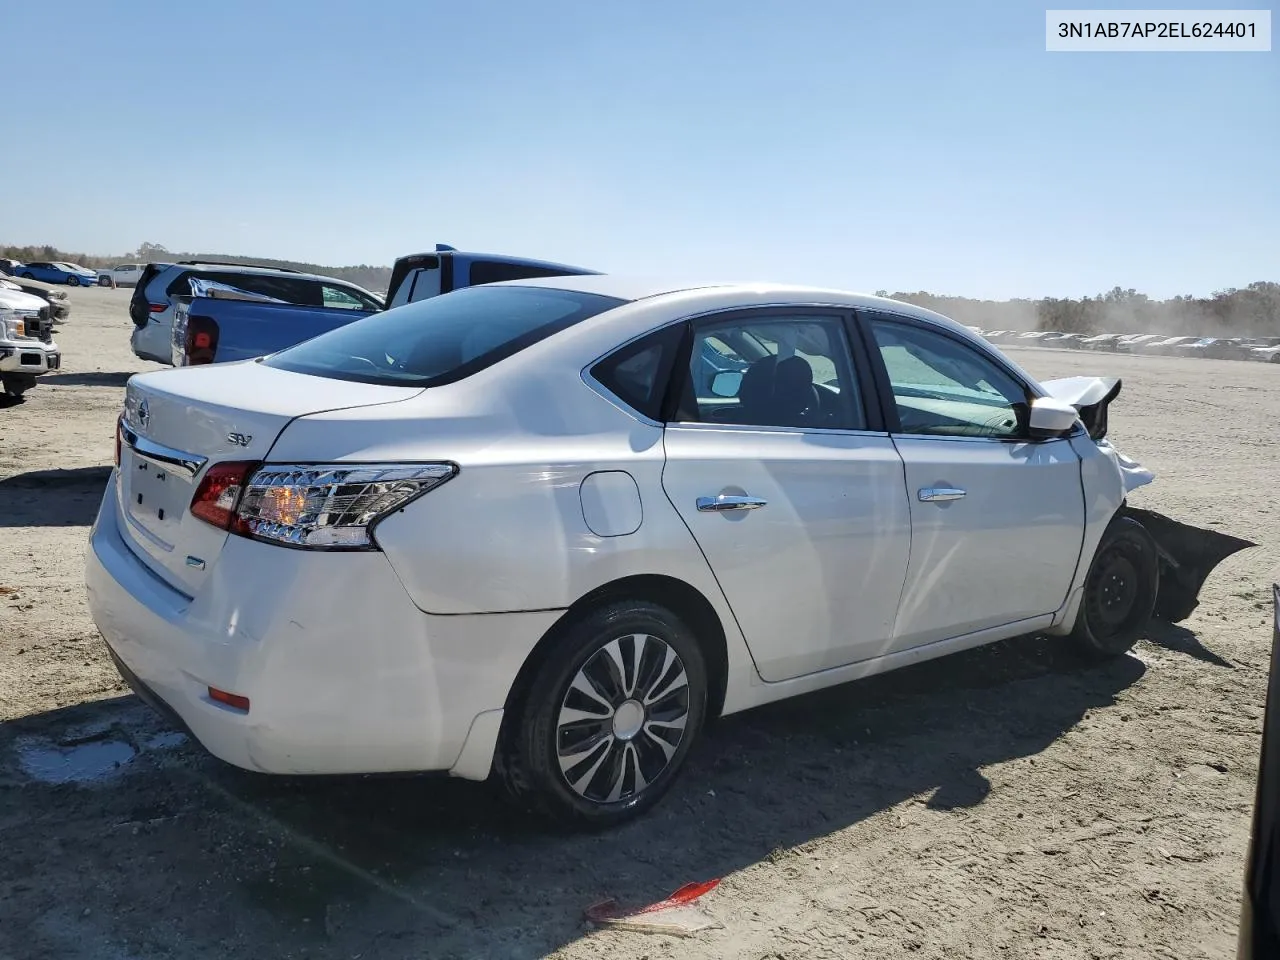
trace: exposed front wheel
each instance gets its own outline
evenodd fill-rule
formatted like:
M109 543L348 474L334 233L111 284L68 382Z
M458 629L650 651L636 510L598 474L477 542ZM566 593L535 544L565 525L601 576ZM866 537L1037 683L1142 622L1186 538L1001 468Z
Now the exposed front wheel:
M523 804L530 804L558 820L584 825L611 826L635 817L656 803L670 786L700 730L705 714L707 682L703 654L689 629L671 611L652 603L623 601L589 612L565 627L541 661L520 704L511 707L502 738L498 768L509 794Z
M73 275L68 277L67 284L71 286L80 286L81 281L78 276Z
M1082 644L1085 650L1100 656L1116 656L1127 652L1141 636L1152 616L1159 590L1159 556L1155 542L1148 531L1136 519L1121 516L1112 520L1100 541L1085 581L1080 610L1071 637Z
M110 277L103 276L98 278L98 285L101 287L110 287L112 284Z

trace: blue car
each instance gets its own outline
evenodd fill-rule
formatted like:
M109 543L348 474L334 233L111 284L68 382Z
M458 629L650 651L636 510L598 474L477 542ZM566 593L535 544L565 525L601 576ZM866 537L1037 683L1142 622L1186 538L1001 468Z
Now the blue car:
M64 283L73 286L95 286L98 282L97 272L78 265L62 262L28 262L15 269L16 275L23 278L58 284Z

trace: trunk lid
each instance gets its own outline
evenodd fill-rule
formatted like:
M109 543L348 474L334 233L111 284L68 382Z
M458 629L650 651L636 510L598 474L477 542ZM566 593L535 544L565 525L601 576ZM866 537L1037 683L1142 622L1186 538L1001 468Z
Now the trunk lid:
M127 385L124 412L124 431L117 488L124 538L136 555L159 577L188 596L195 596L230 534L191 515L189 505L209 465L224 461L264 461L283 428L296 417L308 414L404 401L422 392L418 387L393 387L327 379L275 369L252 361L154 372L131 377Z

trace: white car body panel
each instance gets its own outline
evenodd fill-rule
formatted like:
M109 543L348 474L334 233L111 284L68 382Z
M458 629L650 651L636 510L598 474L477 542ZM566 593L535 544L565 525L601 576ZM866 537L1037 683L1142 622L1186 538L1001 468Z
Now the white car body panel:
M1036 629L1069 630L1089 557L1127 490L1118 455L1083 436L1041 443L898 437L861 431L829 431L820 444L803 430L662 427L595 388L583 371L620 345L665 324L720 310L792 304L864 308L935 324L983 352L995 353L982 337L932 312L883 298L773 285L685 287L585 275L513 283L638 298L459 381L428 389L380 386L289 373L251 361L148 373L130 380L125 411L141 438L209 460L266 460L272 463L449 461L459 474L376 524L372 534L382 552L328 553L286 548L220 532L181 509L202 473L147 483L141 513L134 510L148 462L127 453L108 489L92 534L87 578L94 617L117 657L171 706L216 755L250 769L289 773L437 769L475 778L487 776L510 685L541 638L572 605L600 587L633 577L664 577L686 584L705 599L725 634L724 714ZM733 519L693 508L696 500L736 486L770 503ZM251 698L252 713L242 716L207 699L209 685ZM922 503L919 487L965 487L962 501ZM166 524L144 516L165 486ZM1006 357L999 356L1038 396L1050 393ZM148 425L137 424L141 400L148 400Z
M894 440L906 466L906 480L911 512L911 562L890 652L1056 612L1066 600L1070 578L1080 556L1084 516L1079 460L1068 439L1037 443L1010 443L988 439L901 437ZM961 499L923 502L920 493L935 487L965 491Z
M879 656L887 650L906 573L912 536L901 461L889 436L849 431L807 433L697 424L667 427L662 487L709 562L745 634L761 676L768 681L783 680ZM767 500L765 507L745 513L706 513L696 509L697 498L743 494Z

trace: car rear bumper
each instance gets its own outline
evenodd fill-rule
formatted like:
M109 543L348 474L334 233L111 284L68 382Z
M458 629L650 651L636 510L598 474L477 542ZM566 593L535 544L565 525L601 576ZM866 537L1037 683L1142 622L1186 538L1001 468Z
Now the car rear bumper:
M167 365L171 365L171 329L170 324L171 312L159 316L167 318L160 322L152 316L144 326L135 326L131 336L131 347L134 354L142 359L152 360Z
M212 754L236 766L270 774L338 774L444 770L476 779L487 775L506 694L522 662L557 615L549 612L445 617L427 615L414 606L382 553L313 553L230 537L196 598L187 597L161 580L133 554L123 534L113 474L91 534L85 574L91 612L124 677L144 699L173 716ZM209 687L249 698L251 708L245 713L210 699Z

